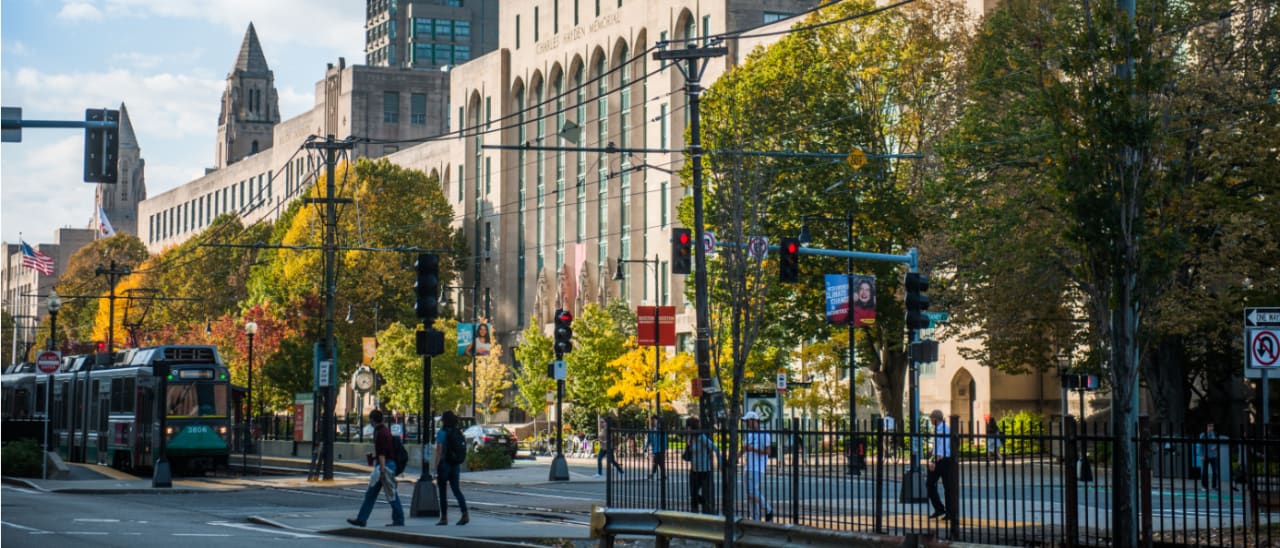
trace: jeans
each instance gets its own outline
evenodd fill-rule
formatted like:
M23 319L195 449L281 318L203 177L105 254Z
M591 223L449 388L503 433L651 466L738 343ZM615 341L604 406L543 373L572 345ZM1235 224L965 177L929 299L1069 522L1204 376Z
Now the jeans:
M690 471L688 480L691 500L691 511L696 513L715 514L714 496L711 491L713 486L712 471Z
M597 475L603 475L603 461L607 458L608 462L620 472L623 470L620 464L615 459L611 450L602 445L602 446L597 456Z
M1219 460L1217 456L1204 457L1201 469L1201 476L1202 484L1206 489L1210 488L1217 489L1220 487L1219 478Z
M468 511L465 498L460 489L460 469L458 465L449 464L442 459L437 469L437 480L440 508L440 515L443 520L447 514L447 488L451 488L453 494L462 513L466 514Z
M382 489L382 484L379 477L379 470L376 466L370 476L370 485L366 491L357 519L361 523L366 523ZM396 491L394 499L390 502L392 511L392 523L402 525L406 522L398 491ZM394 460L388 460L385 465L389 473L395 474L395 464Z

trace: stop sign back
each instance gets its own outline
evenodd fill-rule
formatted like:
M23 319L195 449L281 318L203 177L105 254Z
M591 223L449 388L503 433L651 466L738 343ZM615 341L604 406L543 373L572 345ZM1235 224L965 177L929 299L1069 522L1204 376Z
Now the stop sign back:
M42 351L37 354L36 364L38 371L45 374L52 374L57 372L61 364L61 356L59 351Z

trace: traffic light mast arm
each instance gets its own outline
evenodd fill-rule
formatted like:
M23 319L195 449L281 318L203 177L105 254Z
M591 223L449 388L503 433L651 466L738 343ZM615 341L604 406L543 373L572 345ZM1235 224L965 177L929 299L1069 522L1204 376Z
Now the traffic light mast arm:
M906 264L914 271L918 265L918 250L912 246L906 253L900 255L857 251L832 250L809 247L801 247L797 253L802 254L819 255L835 257L899 263ZM717 241L716 245L720 247L733 248L743 248L747 245L734 242ZM771 252L781 252L780 246L768 246Z

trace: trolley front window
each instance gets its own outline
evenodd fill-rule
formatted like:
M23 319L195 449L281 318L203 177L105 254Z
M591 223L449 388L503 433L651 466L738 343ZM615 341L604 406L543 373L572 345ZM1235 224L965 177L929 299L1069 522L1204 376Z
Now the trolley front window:
M227 391L228 387L227 383L203 382L169 384L168 389L168 416L227 416L229 404Z

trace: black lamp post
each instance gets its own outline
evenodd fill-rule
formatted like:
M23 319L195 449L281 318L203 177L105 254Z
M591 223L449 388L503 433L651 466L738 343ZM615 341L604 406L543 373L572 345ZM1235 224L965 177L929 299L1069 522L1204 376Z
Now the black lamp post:
M659 305L661 301L660 290L660 264L657 254L654 259L625 259L619 258L613 280L622 281L626 278L622 264L633 263L641 263L653 266L655 271L654 286L654 346L655 366L653 379L655 392L653 417L660 417L660 392L659 388L660 376L660 314Z
M56 336L57 332L57 315L61 305L60 298L55 290L51 290L47 300L47 305L50 316L50 333L48 345L48 350L55 350L57 346ZM45 429L44 436L45 444L44 451L47 452L51 450L49 442L50 435L49 428L50 423L48 419L48 413L46 413L46 419L44 422ZM52 386L52 376L49 376L50 381L46 383L46 408L47 410L49 399L49 392Z
M253 396L253 356L254 338L258 329L258 324L253 321L247 321L244 326L245 331L248 341L248 383L246 409L245 438L242 455L242 470L247 470L247 455L252 449L252 422L253 408L252 404Z

